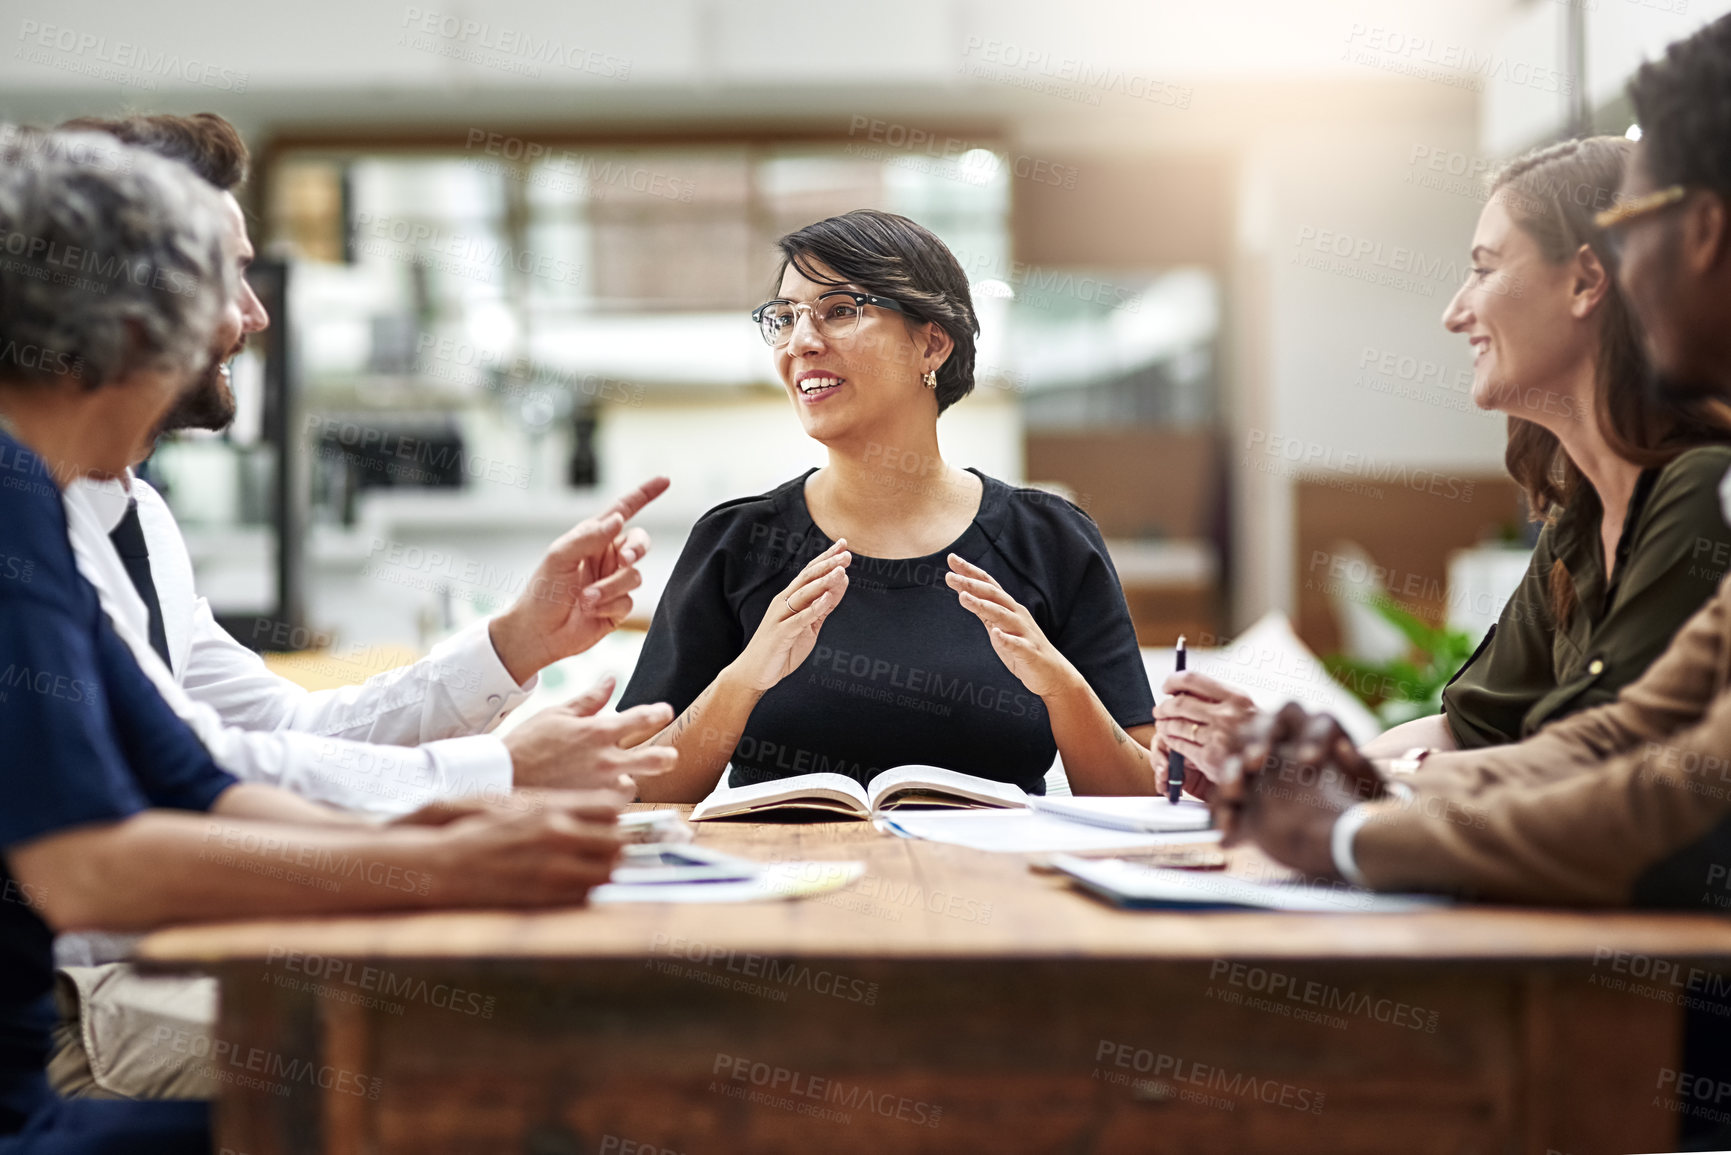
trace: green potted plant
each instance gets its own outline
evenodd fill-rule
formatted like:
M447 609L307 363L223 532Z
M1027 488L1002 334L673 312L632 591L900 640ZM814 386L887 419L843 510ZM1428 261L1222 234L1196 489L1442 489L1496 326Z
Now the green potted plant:
M1325 669L1376 713L1385 725L1391 726L1440 711L1442 689L1473 653L1476 642L1465 630L1429 624L1394 599L1384 596L1375 599L1369 604L1410 643L1407 656L1376 664L1337 654L1324 658Z

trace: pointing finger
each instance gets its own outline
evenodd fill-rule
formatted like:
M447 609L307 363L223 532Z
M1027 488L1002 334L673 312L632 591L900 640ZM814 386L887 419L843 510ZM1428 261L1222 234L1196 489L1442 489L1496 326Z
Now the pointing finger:
M627 521L667 490L672 482L666 476L656 476L616 500L609 508L608 512L618 514L622 521Z

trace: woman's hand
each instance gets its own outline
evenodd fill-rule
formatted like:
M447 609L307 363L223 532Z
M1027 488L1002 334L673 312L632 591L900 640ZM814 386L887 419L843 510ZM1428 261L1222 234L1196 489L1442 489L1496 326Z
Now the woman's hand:
M1212 780L1200 772L1193 763L1186 761L1182 773L1182 791L1201 801L1211 803L1216 796L1218 788ZM1161 746L1157 737L1149 750L1149 754L1155 777L1154 795L1161 796L1168 794L1170 762L1169 752Z
M840 539L811 561L789 585L775 596L744 652L731 665L731 669L750 689L764 693L801 665L811 653L822 625L846 592L848 580L845 570L852 560L844 539Z
M1179 671L1170 676L1161 687L1165 696L1155 708L1156 734L1154 753L1157 766L1165 766L1167 752L1180 753L1187 761L1187 770L1196 770L1206 779L1218 783L1240 727L1257 716L1258 711L1251 699L1219 681L1194 671Z
M1079 675L1074 667L1046 637L1029 611L1008 594L987 572L952 553L947 557L951 571L946 578L947 584L959 593L961 605L976 615L987 628L993 649L1007 667L1030 692L1043 698L1072 686Z

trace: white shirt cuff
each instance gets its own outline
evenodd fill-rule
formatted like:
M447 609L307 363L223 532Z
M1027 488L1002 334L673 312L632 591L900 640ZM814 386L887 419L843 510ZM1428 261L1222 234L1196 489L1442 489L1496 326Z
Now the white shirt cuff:
M1387 799L1379 799L1374 802L1365 802L1354 805L1339 815L1331 830L1330 839L1331 856L1336 870L1340 877L1352 885L1362 889L1374 889L1359 868L1353 853L1353 843L1360 828L1378 813L1378 806ZM1387 783L1388 795L1404 804L1413 797L1412 789L1403 782Z
M446 686L453 702L473 731L484 731L495 725L530 696L538 684L538 673L520 686L513 680L493 646L486 620L463 629L434 648L424 661L433 664L441 683Z
M484 734L430 742L422 747L431 757L440 777L439 797L458 797L482 794L503 795L512 791L513 771L510 754L501 738Z

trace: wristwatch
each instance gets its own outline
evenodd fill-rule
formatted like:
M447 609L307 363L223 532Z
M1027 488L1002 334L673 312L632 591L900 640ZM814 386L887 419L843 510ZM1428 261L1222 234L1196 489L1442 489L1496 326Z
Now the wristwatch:
M1425 759L1433 752L1432 748L1424 747L1413 747L1404 752L1401 756L1390 761L1388 765L1389 774L1397 776L1408 776L1417 772Z

